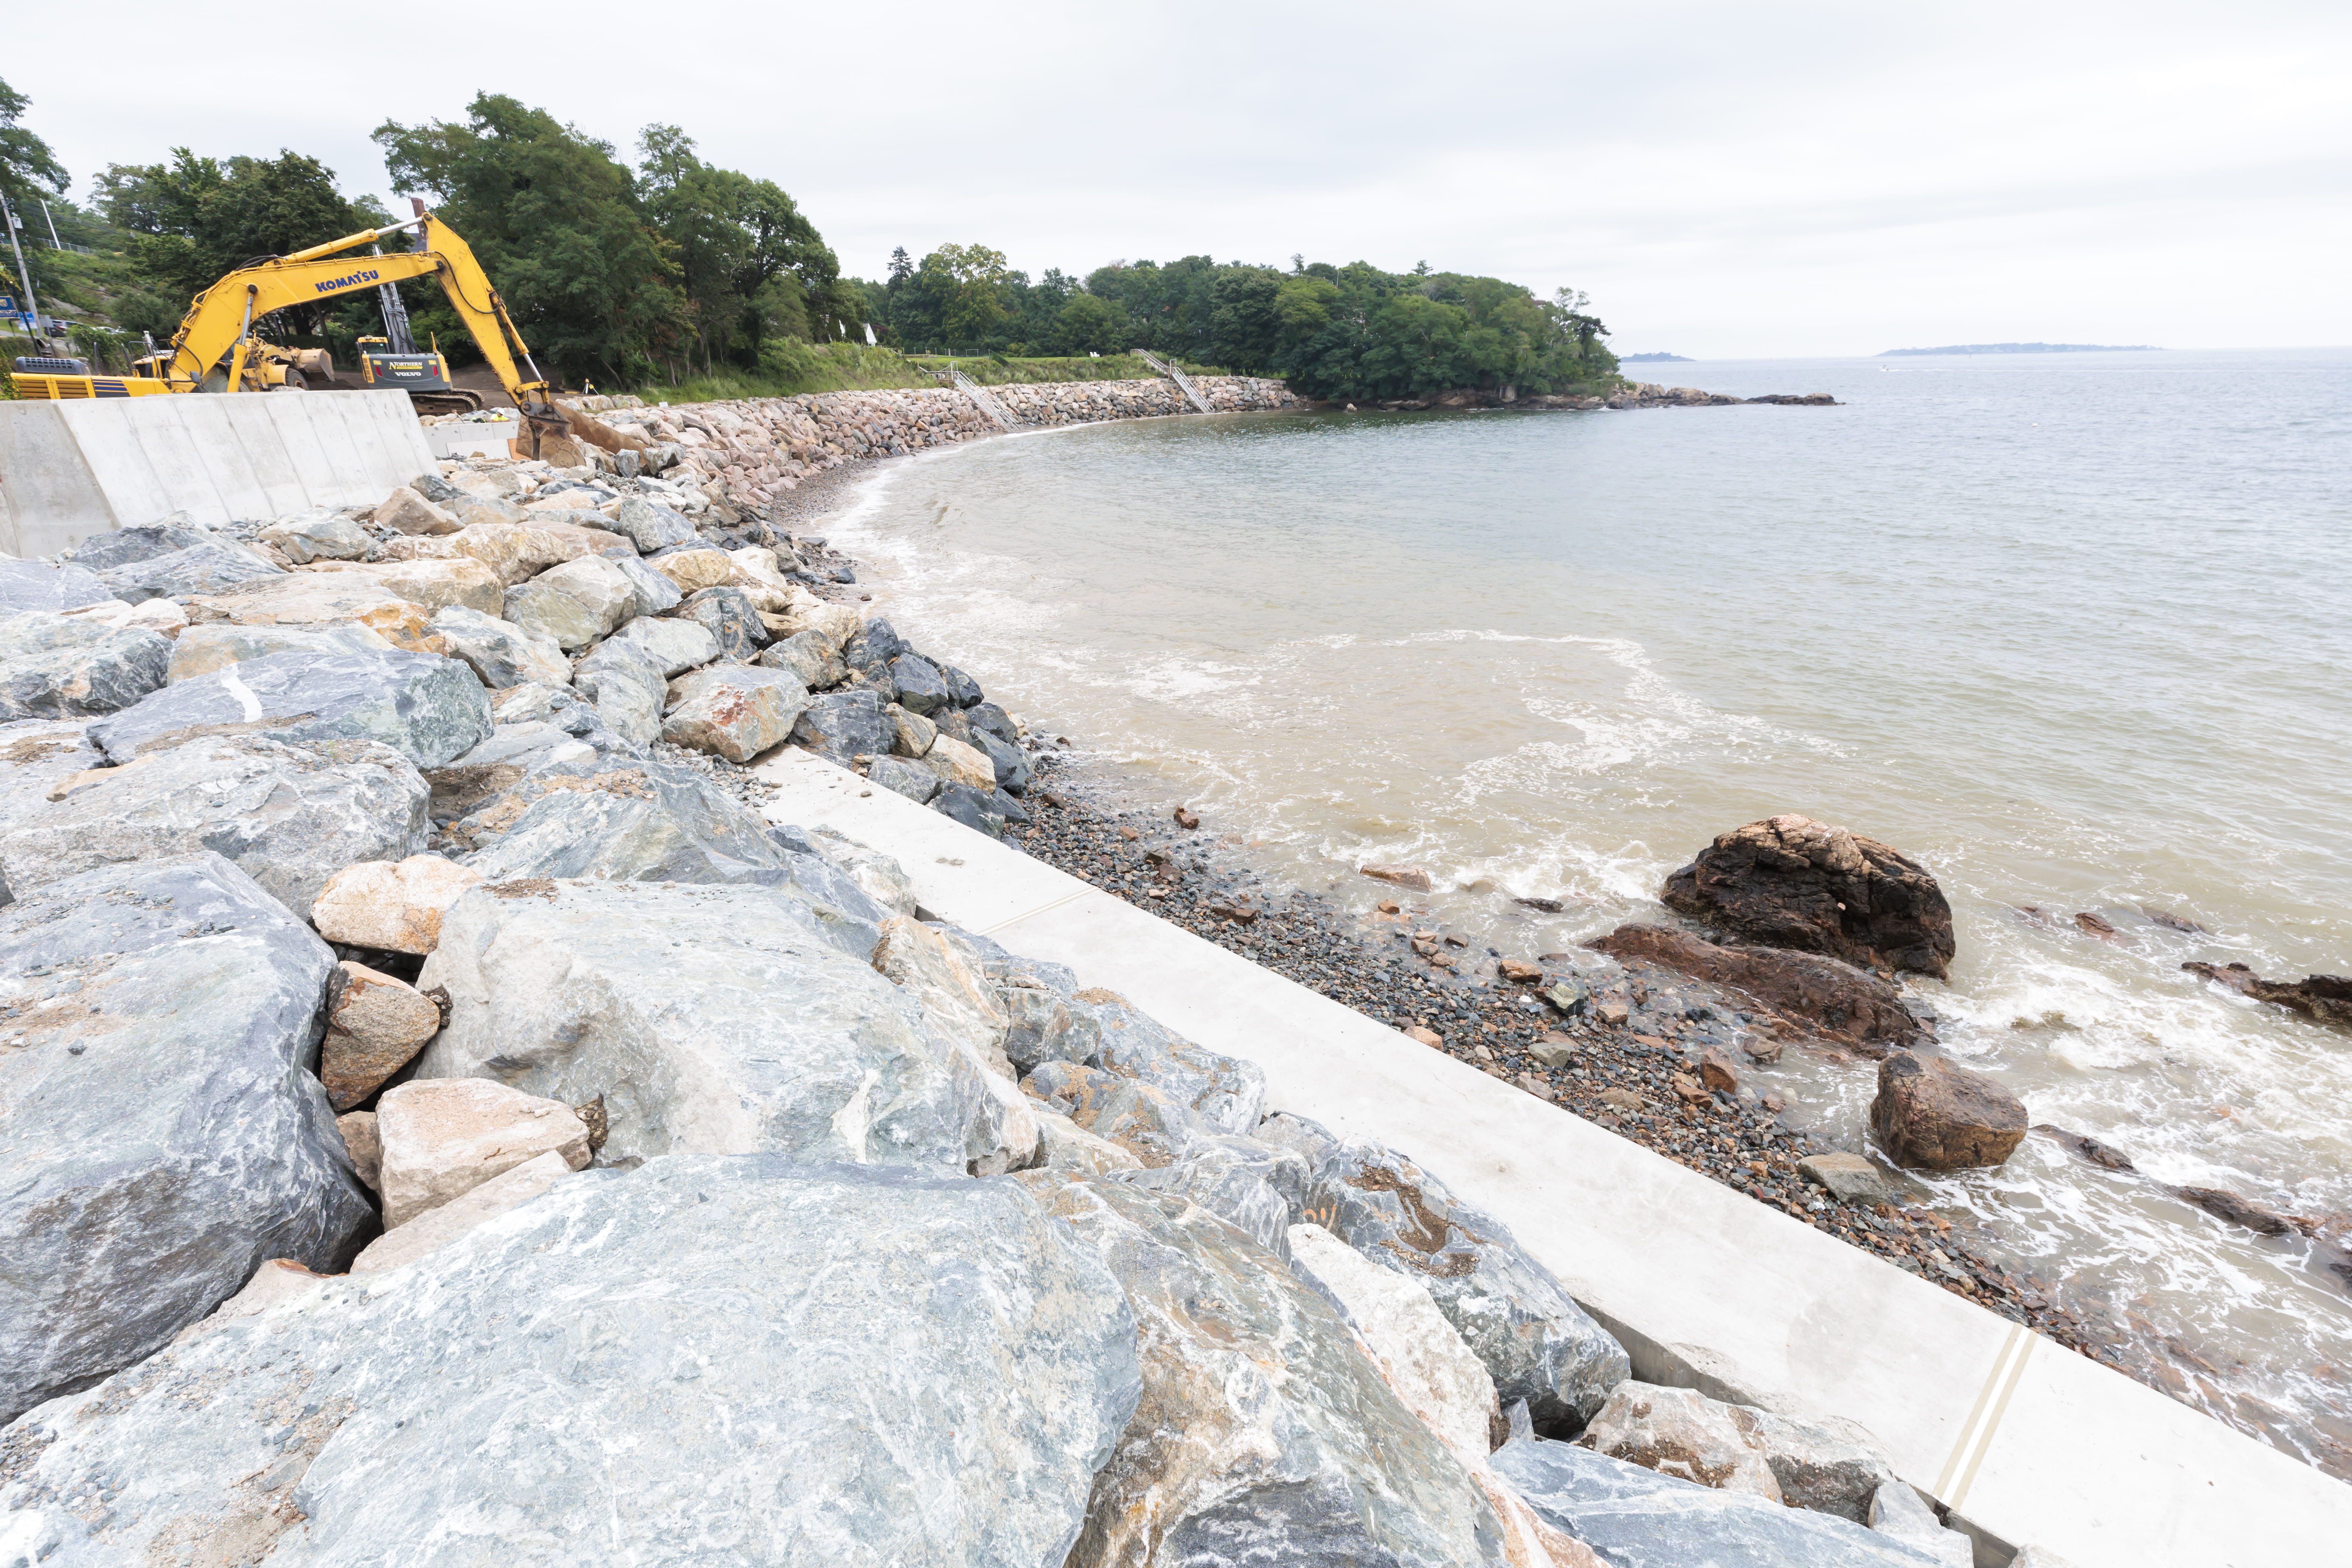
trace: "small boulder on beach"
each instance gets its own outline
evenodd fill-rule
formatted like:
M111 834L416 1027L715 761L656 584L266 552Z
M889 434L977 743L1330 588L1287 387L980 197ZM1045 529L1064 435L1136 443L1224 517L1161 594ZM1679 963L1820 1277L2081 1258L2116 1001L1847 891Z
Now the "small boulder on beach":
M1944 1171L2001 1165L2022 1139L2029 1124L2025 1106L1995 1080L1942 1058L1898 1049L1880 1063L1877 1090L1870 1110L1871 1130L1888 1156L1905 1167Z

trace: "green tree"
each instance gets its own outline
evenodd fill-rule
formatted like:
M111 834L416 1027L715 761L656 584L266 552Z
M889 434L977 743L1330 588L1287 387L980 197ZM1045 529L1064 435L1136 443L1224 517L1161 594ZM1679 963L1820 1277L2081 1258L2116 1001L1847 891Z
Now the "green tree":
M1058 351L1065 353L1115 353L1124 348L1119 316L1108 301L1094 294L1082 292L1072 295L1063 305L1055 318L1054 342Z
M641 191L647 216L667 243L687 300L688 318L707 373L719 359L756 367L764 342L772 337L834 339L865 321L863 291L840 282L836 258L789 195L772 182L704 164L694 153L694 142L676 126L653 125L642 134Z
M691 312L671 246L646 218L635 178L608 146L510 97L482 92L470 103L464 122L435 121L410 127L388 121L373 132L398 191L430 195L440 216L466 239L488 271L542 368L572 380L593 378L624 384L666 372L674 379L685 369L692 338ZM419 313L418 326L455 336L455 317L438 309Z
M163 333L174 327L193 299L228 272L259 259L290 253L390 222L373 200L349 200L339 192L333 172L312 157L283 149L276 159L201 157L182 146L164 163L144 165L111 164L93 181L98 208L110 224L128 234L133 268L141 282L118 316L124 325ZM278 314L296 333L319 333L330 319L328 307L293 307Z
M939 330L954 352L977 352L985 348L993 331L1011 315L1002 288L1010 278L1003 253L978 245L944 244L924 258L917 274L929 274L940 300Z
M0 79L0 187L11 206L21 211L26 201L61 195L68 184L68 174L43 138L18 123L32 101Z

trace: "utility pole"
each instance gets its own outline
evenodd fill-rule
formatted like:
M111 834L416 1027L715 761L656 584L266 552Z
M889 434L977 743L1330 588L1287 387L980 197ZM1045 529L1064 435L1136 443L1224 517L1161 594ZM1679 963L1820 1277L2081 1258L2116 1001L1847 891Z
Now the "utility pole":
M45 220L51 237L53 249L62 250L63 247L58 237L53 219L46 200L42 198L41 205Z
M24 306L31 322L29 331L37 345L45 351L47 346L41 331L37 304L18 237L19 223L4 193L0 195L0 219L5 220L25 296Z

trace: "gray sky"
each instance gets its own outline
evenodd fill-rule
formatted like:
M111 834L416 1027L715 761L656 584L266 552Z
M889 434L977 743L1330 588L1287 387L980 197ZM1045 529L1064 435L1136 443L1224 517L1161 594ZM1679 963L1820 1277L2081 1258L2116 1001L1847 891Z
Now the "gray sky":
M227 5L92 0L19 9L5 73L76 179L184 143L205 154L311 153L356 190L392 194L369 132L382 121L458 118L477 90L506 91L630 153L645 123L682 124L709 160L776 180L793 193L854 273L877 276L893 244L988 243L1030 273L1190 253L1286 265L1289 257L1464 270L1588 290L1621 353L1664 349L1700 357L1864 353L1896 346L2016 339L2219 347L2352 343L2345 266L2352 241L2352 5L2331 4L1795 4L1085 6L915 3L827 7L578 0L562 6L313 6L256 28Z

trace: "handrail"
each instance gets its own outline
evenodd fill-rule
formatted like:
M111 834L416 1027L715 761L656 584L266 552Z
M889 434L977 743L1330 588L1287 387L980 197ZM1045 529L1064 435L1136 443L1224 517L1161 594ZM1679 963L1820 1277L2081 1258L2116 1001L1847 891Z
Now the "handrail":
M1197 411L1203 413L1214 412L1210 405L1182 371L1172 363L1165 361L1148 350L1137 349L1135 353L1155 370L1174 381Z

